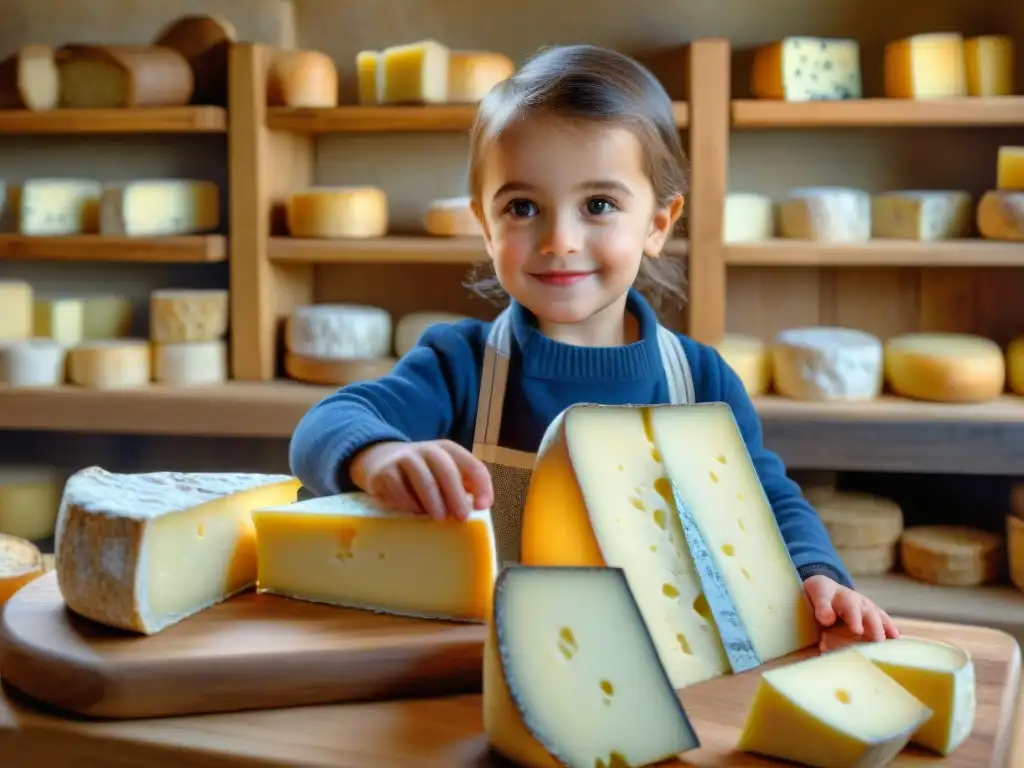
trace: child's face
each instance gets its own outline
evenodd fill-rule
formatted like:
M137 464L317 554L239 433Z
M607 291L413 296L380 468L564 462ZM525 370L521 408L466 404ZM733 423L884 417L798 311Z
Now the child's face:
M640 142L628 128L544 118L527 121L505 132L482 159L480 208L477 212L486 234L486 244L498 278L506 292L542 320L554 324L581 323L606 310L616 312L625 305L625 295L635 279L644 253L659 254L674 222L673 211L657 208L654 191L644 170Z

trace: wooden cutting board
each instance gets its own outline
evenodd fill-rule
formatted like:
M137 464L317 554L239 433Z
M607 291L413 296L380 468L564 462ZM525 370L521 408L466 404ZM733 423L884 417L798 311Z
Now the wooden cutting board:
M54 573L49 573L19 591L5 606L0 624L0 673L4 682L43 702L82 715L110 718L135 718L243 710L479 691L484 626L397 617L315 604L247 592L152 636L140 636L106 628L72 614L64 605Z

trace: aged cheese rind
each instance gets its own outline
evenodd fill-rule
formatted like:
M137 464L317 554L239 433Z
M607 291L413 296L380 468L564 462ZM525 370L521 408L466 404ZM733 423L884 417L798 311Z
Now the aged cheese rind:
M771 387L773 374L771 355L767 345L755 336L743 334L725 334L722 341L715 347L717 351L738 376L743 384L748 396L753 397L765 394Z
M993 399L1001 395L1005 387L1006 371L1004 356L999 346L995 342L977 335L950 333L912 333L891 338L885 342L885 368L886 380L894 393L904 397L939 402L978 402Z
M900 539L900 553L903 570L913 578L926 583L950 586L980 586L998 579L1005 562L1005 541L1003 536L987 531L966 526L940 525L927 526L921 525L907 528Z
M329 108L338 106L339 95L338 75L333 60L325 53L309 50L279 50L274 52L267 75L267 102L269 106L278 106L302 108Z
M375 380L390 373L398 360L390 357L368 358L314 356L286 351L284 355L284 367L286 375L295 380L318 385L341 387L360 382Z
M896 563L896 544L881 546L850 548L836 547L836 552L840 560L853 577L882 575L892 571Z
M875 336L855 329L822 326L788 329L777 334L772 344L772 363L774 387L781 396L800 400L864 400L876 398L881 392L884 372L882 342Z
M173 343L211 341L223 338L227 332L229 321L229 299L227 290L215 289L159 289L150 294L150 338L157 343Z
M871 237L871 196L867 191L841 187L808 187L791 189L778 206L779 233L782 238L803 239L821 242L842 243L866 242Z
M908 190L889 192L872 197L872 237L926 241L931 241L965 237L969 234L972 215L971 195L966 191Z
M775 207L773 201L767 196L754 193L727 193L723 214L723 240L727 243L736 243L757 242L772 238L775 232Z
M963 37L957 33L930 33L915 35L887 44L884 51L884 91L886 97L919 100L967 96L967 76Z
M220 222L220 194L216 184L210 181L175 179L137 180L116 184L105 185L100 202L100 234L109 236L152 237L194 234L216 230Z
M761 47L755 52L752 75L752 91L756 98L795 101L859 99L862 95L859 45L856 40L848 39L793 36Z
M290 352L305 356L335 358L376 358L389 357L392 345L392 321L390 313L381 308L364 305L334 303L301 306L293 311L286 322L285 337L286 348Z
M154 343L152 348L153 366L153 380L158 383L174 386L190 386L225 382L228 377L228 354L227 345L224 340L207 341L171 343Z
M454 313L438 312L415 312L402 316L395 327L394 336L394 346L396 355L403 356L416 346L427 329L438 324L453 324L465 320L467 316Z
M979 232L984 238L1003 241L1024 241L1024 191L991 190L984 193L978 203L976 219Z
M430 203L424 216L424 228L429 235L446 237L463 236L481 236L483 231L478 220L472 211L470 198L466 197L437 199Z
M58 580L66 605L78 614L105 625L150 635L254 585L256 578L256 541L250 513L257 507L293 501L301 484L291 476L241 473L179 473L117 474L93 466L73 474L66 484L57 521L56 554Z
M36 338L19 341L0 341L0 385L15 387L49 387L58 386L64 383L67 371L66 360L67 356L66 347L59 342L50 339Z
M293 194L287 199L286 212L288 231L292 237L305 238L368 238L384 236L387 232L388 220L388 208L386 194L380 188L365 186L313 187Z

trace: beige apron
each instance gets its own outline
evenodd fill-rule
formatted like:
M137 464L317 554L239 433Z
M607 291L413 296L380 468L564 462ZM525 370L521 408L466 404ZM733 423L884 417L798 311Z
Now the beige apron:
M499 557L502 564L519 562L521 520L536 454L503 448L498 445L508 374L512 334L510 310L506 309L494 321L489 334L484 357L474 438L473 454L488 466L492 479L494 494L492 512ZM659 324L657 332L657 340L667 380L671 404L690 404L695 400L691 371L679 337Z

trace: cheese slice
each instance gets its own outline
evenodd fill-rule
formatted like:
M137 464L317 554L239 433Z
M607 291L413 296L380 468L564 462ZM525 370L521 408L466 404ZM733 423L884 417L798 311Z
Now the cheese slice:
M386 194L380 188L365 186L336 186L332 187L316 187L292 194L286 202L286 214L288 231L293 238L365 238L382 237L387 233L388 221L388 208Z
M1024 241L1024 191L989 190L985 192L979 200L976 217L978 229L983 238L1004 241Z
M228 377L228 354L226 342L222 340L172 343L154 343L152 348L153 366L153 380L158 383L174 386L187 386L202 385L225 382Z
M380 95L382 104L392 104L444 103L448 98L449 52L448 47L434 40L424 40L383 49L379 65L383 71L383 82Z
M268 505L253 512L258 548L258 591L299 599L400 615L474 622L487 622L498 568L494 535L489 511L476 511L466 521L436 520L425 516L406 514L383 506L364 493L354 493L309 499L285 506Z
M117 389L143 387L151 382L151 349L148 341L140 339L117 339L86 342L70 349L67 356L68 379L73 384L94 389Z
M417 345L420 339L427 329L438 324L453 324L465 320L467 316L454 313L438 312L415 312L403 316L395 326L394 339L395 353L400 357L406 354Z
M0 614L5 603L20 589L43 574L45 570L43 558L38 547L26 540L0 533Z
M963 37L957 33L931 33L915 35L890 43L885 47L883 60L885 97L891 98L914 99L920 100L968 96L966 63Z
M257 576L255 531L250 514L254 508L286 503L295 499L301 483L288 475L162 472L142 474L116 474L95 466L73 473L65 486L57 523L55 552L59 585L66 604L73 611L100 624L144 634L155 633L254 585Z
M31 284L26 281L0 281L0 341L18 341L30 338L33 334L33 315L34 293Z
M929 241L966 237L969 233L972 214L971 195L966 191L909 190L889 192L873 197L871 217L872 237Z
M969 96L1009 96L1015 94L1015 66L1014 41L1012 37L995 35L986 35L966 39L964 45L967 91Z
M364 106L380 104L383 86L383 68L380 63L381 55L379 51L366 50L358 53L356 57L358 103Z
M484 729L493 748L518 765L555 768L559 765L612 768L647 766L699 747L699 741L666 675L622 571L608 568L533 568L511 566L503 570L495 588L494 617L484 651Z
M994 399L1002 394L1006 381L1006 366L1001 348L993 341L973 334L941 333L912 333L893 337L886 341L884 349L885 375L890 387L895 394L910 398L940 402L976 402Z
M294 310L286 321L285 344L288 351L299 355L339 359L348 358L368 359L389 357L392 345L392 321L390 313L381 308L363 305L326 303L301 307Z
M216 230L220 222L220 194L216 184L210 181L174 179L141 180L105 185L100 202L100 234L110 236L147 237L186 235Z
M575 405L562 412L547 429L537 456L523 512L521 562L526 565L622 567L675 689L727 673L729 664L687 546L671 492L670 477L690 507L739 614L763 662L818 642L819 629L728 404L714 404L655 407Z
M855 329L822 326L787 329L777 334L772 344L772 364L775 390L782 396L799 400L866 400L875 398L881 393L884 373L882 341L873 335Z
M42 338L0 343L0 385L15 387L52 387L62 385L66 378L66 347L57 341Z
M797 101L860 99L862 92L859 46L857 40L794 36L761 47L755 51L752 76L752 92L758 98Z
M166 344L193 342L215 341L223 338L227 332L229 321L229 302L228 291L220 289L159 289L150 294L150 337L154 342Z
M723 219L723 240L727 243L757 242L772 238L775 232L775 211L773 201L768 196L752 193L728 193L725 199Z
M781 237L826 242L840 243L865 242L871 237L871 195L863 190L839 187L809 187L792 189L779 204L779 232Z
M28 179L16 191L18 217L20 234L27 236L61 236L99 233L99 213L102 184L98 181L82 179Z
M748 396L753 397L765 394L772 385L772 364L770 350L760 339L754 336L742 334L726 334L716 347L717 351L738 376L743 384Z
M854 647L934 713L911 737L911 742L927 748L946 756L955 751L971 734L976 712L976 679L973 661L968 653L952 645L935 641L905 637L873 643L861 643Z
M0 533L34 541L48 538L53 535L64 482L64 474L52 467L27 465L0 467Z
M1024 146L1001 146L997 153L997 190L1024 190Z
M889 764L907 744L912 734L932 716L932 711L853 647L847 648L763 672L761 676L737 746L739 750L799 763L816 768L880 768Z

